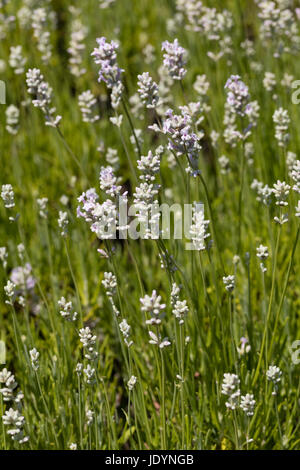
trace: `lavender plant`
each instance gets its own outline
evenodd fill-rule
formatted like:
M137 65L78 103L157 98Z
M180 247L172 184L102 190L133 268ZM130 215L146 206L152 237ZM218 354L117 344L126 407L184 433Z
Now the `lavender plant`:
M82 2L21 0L14 2L0 1L0 72L6 87L6 97L0 93L2 120L0 226L0 450L69 450L242 450L299 450L299 365L291 352L300 336L299 315L299 256L300 192L298 127L300 123L297 108L300 45L299 8L290 0L225 0L214 7L210 1L186 0L151 2L112 1Z

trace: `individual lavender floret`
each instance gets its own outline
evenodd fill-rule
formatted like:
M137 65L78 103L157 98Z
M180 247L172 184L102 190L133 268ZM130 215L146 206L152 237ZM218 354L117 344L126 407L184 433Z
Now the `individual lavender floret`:
M19 109L15 106L13 105L9 105L11 106L8 106L5 113L6 115L6 129L10 134L15 135L18 133L19 127L19 121L20 113Z
M160 172L161 155L163 151L163 147L158 147L154 155L151 150L150 150L146 156L141 156L137 163L138 170L142 172L140 179L144 181L151 182L155 181L155 176Z
M286 163L287 167L290 173L292 171L293 167L297 160L297 156L296 153L289 151L287 152Z
M79 330L79 334L80 340L84 348L85 352L84 357L89 360L94 360L98 357L98 353L95 349L96 340L96 336L92 334L90 327L86 327Z
M274 220L277 224L282 225L283 225L288 222L289 218L288 220L288 214L280 214L279 217L277 216L274 217Z
M222 385L222 389L221 393L229 397L228 401L225 403L226 407L232 410L234 410L237 408L240 395L240 391L239 387L240 381L237 375L228 373L225 373L224 376Z
M159 316L166 306L165 304L161 304L161 296L157 294L156 290L152 290L152 296L146 295L142 298L140 298L141 308L142 312L147 312L151 314L151 319L146 321L146 324L154 324L159 325L161 322L161 318L160 320Z
M37 41L37 49L41 52L43 61L46 65L48 63L52 55L52 48L50 40L50 32L46 30L47 26L47 22L49 15L45 8L34 8L32 15L32 26L34 34L34 37Z
M31 360L31 364L34 371L36 372L39 368L39 359L40 353L36 350L38 349L34 348L33 349L29 351Z
M73 312L73 305L71 301L67 302L65 298L64 297L60 297L62 298L58 301L58 305L60 309L60 313L63 318L69 321L76 321L78 315L77 312Z
M179 106L180 111L181 109L182 114L187 114L191 119L192 124L194 125L196 129L201 124L204 119L204 116L202 115L203 109L201 101L196 101L198 102L190 102L183 106ZM197 131L197 135L199 140L201 140L201 139L204 135L203 131ZM218 136L216 132L212 131L213 135L218 139Z
M158 86L149 74L149 72L145 72L138 76L138 91L141 99L148 109L151 109L156 107L158 103L159 97L158 90Z
M232 75L227 81L225 85L225 89L227 90L227 102L233 113L236 113L243 116L249 111L249 90L248 88L238 75Z
M25 424L25 419L23 415L17 410L11 408L5 411L5 413L2 418L4 426L10 426L10 429L6 432L11 436L12 440L17 442L20 444L26 443L29 439L29 437L24 435L23 428Z
M250 127L255 127L257 126L257 122L259 118L260 114L260 106L257 100L249 102L247 109L247 117L249 121L250 125L249 123L248 129L252 128Z
M134 376L131 376L127 383L127 384L129 391L132 391L136 384L137 380L138 379Z
M30 8L30 0L24 0L24 5L19 8L17 14L18 23L19 23L21 29L25 29L27 30L31 28L31 24L32 12Z
M196 78L195 83L194 81L193 87L197 93L201 96L206 96L210 86L209 80L208 82L207 77L204 73L203 75L197 75Z
M68 213L64 211L59 211L59 213L58 224L61 230L61 235L62 237L66 237L68 233L68 223L69 225Z
M94 415L95 413L91 410L87 410L86 414L87 422L87 426L91 426L91 423L92 425L94 419Z
M289 90L291 90L293 88L293 84L295 80L295 78L294 76L287 73L284 73L283 78L280 83L281 85Z
M299 50L299 31L297 22L298 16L297 18L298 9L293 10L292 5L294 3L287 0L275 0L273 1L261 1L257 2L260 11L258 16L262 21L260 28L260 36L262 41L271 40L271 44L276 46L274 57L277 58L285 52L291 52L292 49Z
M255 190L257 194L257 201L261 202L265 205L268 206L271 202L271 196L273 193L273 189L259 181L255 179L254 179L251 185L251 189Z
M36 283L36 279L32 276L32 267L29 262L24 265L26 266L21 266L15 267L12 271L10 276L10 280L15 284L16 288L23 290L29 290L33 289Z
M4 385L0 390L1 395L2 393L3 401L6 402L11 401L15 401L15 395L14 397L15 390L18 384L17 383L13 374L5 368L0 372L0 384L4 384Z
M134 202L135 214L140 224L141 228L140 235L145 239L159 239L159 226L160 214L159 210L155 210L159 207L157 198L155 199L159 191L159 185L146 182L144 182L137 186L133 195L134 197Z
M185 108L181 108L181 115L175 115L172 109L168 109L166 112L166 117L163 123L162 131L168 138L168 149L174 152L179 156L183 155L187 155L191 168L196 171L198 170L198 162L199 152L201 148L199 136L193 132L192 125L192 120L190 114L186 112ZM160 130L156 125L148 127L159 133Z
M117 185L118 179L115 175L113 169L110 165L106 167L101 167L99 176L100 188L102 190L108 195L112 197L115 197L119 195L121 190L121 186Z
M1 190L1 197L4 202L5 207L11 209L9 208L13 208L15 206L14 197L14 193L13 188L11 184L3 184Z
M106 159L107 163L115 169L117 170L119 168L120 164L119 155L118 156L118 151L115 149L108 147L106 153Z
M230 275L226 277L225 275L223 278L223 282L225 286L225 288L228 292L232 292L234 290L235 286L235 277L234 275Z
M90 385L92 385L96 383L96 372L95 368L93 368L89 363L85 369L83 369L83 371L85 376L86 382Z
M77 217L83 217L86 221L87 222L92 222L95 220L95 216L93 214L96 207L97 202L99 198L98 194L96 192L95 188L91 188L84 192L78 197L78 201L80 204L77 208Z
M133 344L133 341L129 341L130 334L131 328L129 324L127 322L125 318L119 325L120 330L124 338L124 341L128 348Z
M300 194L300 160L296 160L293 165L290 174L290 176L294 182L293 190L299 194Z
M276 205L283 206L283 207L288 205L288 203L286 200L289 194L290 189L291 187L286 183L278 180L276 181L278 182L273 185L273 192L275 196L276 200Z
M271 92L275 89L276 85L276 76L274 73L270 72L265 72L263 83L264 88L268 91Z
M122 95L123 93L124 87L121 81L119 81L112 87L111 96L111 105L113 109L117 109L122 99ZM113 123L119 127L121 126L123 116L121 115L117 117L119 118L113 117L109 118Z
M113 298L117 291L117 280L114 274L110 272L105 272L104 275L104 279L102 280L102 284L106 290L106 294L111 305L114 313L117 316L121 315L115 304Z
M173 283L172 286L171 296L172 312L175 317L179 322L180 325L184 324L184 319L187 314L188 314L189 310L186 300L180 300L179 293L180 293L180 289L176 283Z
M7 261L8 255L7 248L5 247L0 247L0 261L2 262L4 270L7 266Z
M101 9L105 9L111 6L115 3L116 0L99 0L99 6Z
M287 144L289 140L290 136L288 132L290 121L289 114L288 116L288 111L282 108L276 109L273 115L273 121L275 124L275 138L277 139L279 147L285 147Z
M22 51L22 47L23 46L19 45L15 47L10 47L9 65L14 69L14 73L17 75L23 74L24 72L24 68L27 61L27 59L23 57Z
M91 231L101 240L107 240L116 238L116 233L118 221L118 215L116 203L108 199L101 204L97 203L92 214L94 220L90 227Z
M153 45L151 44L146 44L142 52L143 52L144 58L145 63L149 65L155 61L155 49Z
M240 356L244 356L246 354L250 352L251 348L250 344L248 339L244 337L241 337L240 340L240 347L237 347L237 351Z
M217 41L221 43L225 40L233 25L233 18L231 13L227 10L219 11L215 8L211 8L204 6L202 2L198 0L177 0L177 9L183 13L187 18L188 23L186 27L187 30L191 30L203 34L209 41Z
M124 71L118 67L117 60L117 51L120 45L115 41L107 42L105 37L95 39L98 45L91 54L94 58L95 63L100 66L98 82L104 81L109 88L113 88L120 82L121 74Z
M228 396L232 394L236 389L240 383L240 381L237 375L228 373L224 373L224 376L222 386L222 391L221 393L226 395Z
M202 205L199 210L198 204L195 204L193 209L192 224L190 230L190 236L192 240L195 250L202 251L206 249L205 240L211 235L208 231L209 220L205 220L204 215L204 209Z
M267 271L267 270L263 262L269 257L268 247L261 245L258 248L257 246L256 253L257 257L262 261L260 264L260 267L263 273Z
M162 51L165 51L165 54L163 54L164 60L163 62L170 75L173 80L182 80L186 73L186 69L184 67L187 61L187 52L184 48L180 46L176 38L173 43L165 40L162 44Z
M26 75L26 81L29 94L33 95L34 99L32 101L33 105L38 108L42 111L45 117L46 125L53 127L58 127L58 125L61 120L61 115L54 116L56 108L52 106L52 95L53 91L47 82L44 81L44 78L39 69L33 68L35 69L29 69Z
M81 363L77 363L76 366L75 370L78 376L81 376L83 369L83 364Z
M110 272L105 272L104 274L104 278L102 281L102 283L106 291L107 296L111 296L110 297L116 294L117 282L116 278L114 274Z
M161 146L156 149L154 156L150 150L147 156L141 156L141 158L138 162L138 167L141 172L140 179L142 182L136 189L134 193L134 204L136 211L136 215L141 225L143 232L143 237L146 239L158 238L159 234L159 221L160 215L159 211L152 210L158 205L158 201L155 199L158 193L160 186L154 183L156 174L159 172L161 156L163 152L163 147Z
M212 142L212 146L215 148L217 148L219 139L220 139L220 133L219 133L214 130L212 130L210 134L211 142Z
M245 412L248 417L253 416L256 402L254 399L254 395L252 394L246 394L245 396L241 396L241 401L240 405L241 409Z
M43 198L39 198L37 199L37 203L39 210L39 214L41 218L46 219L47 219L48 212L47 208L48 204L48 198L44 197Z
M97 104L97 100L93 94L90 90L87 90L79 95L78 100L79 107L81 111L82 115L82 118L84 122L92 123L97 122L100 118L100 117L97 110L95 109Z
M250 58L251 57L255 55L255 53L254 42L250 39L246 38L245 41L241 42L241 48L244 50L246 57Z
M113 124L114 125L119 128L121 127L123 120L123 116L121 113L120 115L112 117L109 118L109 119ZM113 107L113 102L112 105Z
M278 385L281 381L282 376L282 372L279 367L270 365L266 373L267 379L272 382L274 386L274 390L272 393L272 395L276 395L278 390Z
M29 69L27 73L26 74L26 80L28 94L37 95L38 89L41 84L44 80L44 76L42 75L40 70L36 68L32 68L34 69Z
M161 349L163 349L171 345L171 343L167 337L166 337L162 339L159 334L158 337L156 334L151 331L149 331L149 335L151 339L150 338L149 343L157 346Z
M252 158L255 152L254 146L252 142L246 142L244 147L245 157L249 166L252 166L254 162L254 159Z
M85 48L84 40L86 39L87 33L87 28L84 27L79 19L75 19L72 23L72 28L70 40L69 45L67 51L70 55L69 62L70 73L76 77L80 77L86 73L86 69L82 65L83 59L83 55Z
M259 259L263 261L267 259L269 256L268 247L264 246L261 244L256 250L256 254Z
M12 281L8 280L6 286L4 286L4 290L6 295L8 298L9 299L4 302L9 305L13 305L13 299L15 295L16 286Z
M224 155L222 155L218 160L220 167L220 173L224 175L229 173L230 171L230 162L229 158Z

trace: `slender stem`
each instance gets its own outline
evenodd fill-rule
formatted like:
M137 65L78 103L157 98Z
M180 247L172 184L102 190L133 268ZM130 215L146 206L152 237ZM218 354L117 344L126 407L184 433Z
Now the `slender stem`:
M72 266L72 265L69 253L68 245L66 239L64 239L65 246L67 257L69 268L71 275L75 288L79 310L80 316L80 323L82 327L83 325L83 315L80 297L79 291L77 283Z
M180 351L181 373L181 380L182 378L181 388L180 393L181 391L181 416L182 424L181 422L182 430L182 449L186 448L185 447L185 385L184 381L185 379L184 374L185 376L184 367L184 332L181 330L184 330L184 324L180 325L179 324L180 338Z
M37 380L38 387L43 403L45 410L51 425L52 431L55 441L57 449L59 449L59 446L56 433L51 415L48 407L45 400L40 383L39 377L37 371L35 371L36 380Z
M237 253L240 253L241 247L241 235L242 229L241 231L242 226L243 206L243 195L244 189L245 169L245 154L244 147L243 145L242 157L241 172L240 177L241 183L239 196L238 215L238 222L239 220L238 227L238 240Z
M163 450L167 450L166 441L166 428L165 397L165 366L164 361L163 352L164 351L160 350L161 360L161 401L162 399L161 406L162 427L163 445Z
M281 229L281 225L278 230L277 237L275 252L274 257L273 266L272 283L270 296L267 316L266 317L262 342L259 356L259 360L257 366L253 381L253 386L254 386L258 378L261 365L263 357L263 354L266 342L267 332L268 327L273 304L273 300L275 289L276 272L278 252L280 239ZM267 363L266 366L267 368Z
M277 393L275 396L275 403L276 417L278 426L279 436L280 436L281 448L284 449L283 438L281 427L280 419L279 417L278 406Z
M279 306L276 315L274 327L273 329L271 342L269 350L269 358L270 358L275 339L275 335L277 330L279 318L287 289L291 270L297 245L299 239L300 225L298 225L298 228L290 260L286 277L283 291L281 297Z
M233 418L234 424L235 436L235 440L236 450L239 450L240 446L239 444L238 429L237 419L236 410L233 410Z
M2 450L7 450L6 447L6 436L4 423L2 418L2 429L3 441L4 449ZM1 417L3 417L4 411L4 407L3 398L2 394L0 394L1 413Z
M122 104L127 118L133 134L138 152L139 156L140 158L141 156L141 151L140 147L133 124L130 114L128 110L124 99L122 97Z
M19 339L20 336L18 323L14 306L12 304L12 308L13 326L14 332L17 349L18 353L18 357L21 364L21 352Z
M199 177L204 188L206 198L208 206L210 219L211 221L213 233L214 237L216 241L216 246L219 259L223 272L225 271L224 269L224 265L219 246L215 224L214 218L209 196L208 191L208 189L205 181L201 173L200 172Z
M78 412L79 420L80 436L81 450L83 450L83 441L82 424L82 412L81 407L82 403L81 402L81 390L80 377L78 373Z
M83 168L81 163L69 145L66 140L59 127L56 127L56 129L66 149L76 164L79 168L85 178L87 179L87 176L85 171Z
M126 243L129 255L131 258L133 262L137 276L141 292L142 296L144 296L144 288L142 280L142 278L137 262L133 252L130 247L130 243L126 239Z

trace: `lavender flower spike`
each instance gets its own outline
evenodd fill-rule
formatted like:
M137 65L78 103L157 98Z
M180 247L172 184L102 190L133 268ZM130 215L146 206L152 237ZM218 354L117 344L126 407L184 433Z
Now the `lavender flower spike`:
M182 80L186 73L186 69L184 67L186 63L187 52L184 48L180 46L176 38L172 44L168 41L164 41L162 44L162 51L165 51L164 58L164 65L168 71L170 76L175 80Z
M91 54L94 58L96 64L100 65L99 76L98 82L104 81L109 88L113 88L120 80L121 74L124 70L119 68L117 62L117 51L119 46L116 41L107 42L106 37L96 38L98 45Z
M248 88L238 75L232 75L227 81L224 88L228 90L227 95L227 102L233 113L240 114L238 115L244 116L249 110L249 90Z

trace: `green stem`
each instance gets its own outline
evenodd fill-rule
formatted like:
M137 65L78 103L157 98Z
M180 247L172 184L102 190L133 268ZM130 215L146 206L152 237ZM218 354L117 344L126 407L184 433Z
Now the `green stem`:
M278 230L276 245L274 257L273 266L272 283L270 297L269 302L268 311L265 322L263 338L259 355L259 359L254 377L253 382L253 386L254 386L258 378L263 357L263 354L265 347L267 335L267 331L269 324L270 317L272 309L274 294L275 290L276 272L278 252L280 239L281 229L281 225ZM267 363L266 366L267 368Z
M291 270L295 253L299 237L300 228L299 224L298 228L290 260L286 277L283 291L281 297L279 306L277 311L276 316L275 322L272 334L271 344L270 344L268 357L270 358L272 351L275 339L275 335L277 330L279 319L285 296L288 285Z
M67 241L64 239L66 253L67 255L67 259L69 268L71 275L75 288L79 310L80 316L80 320L81 328L83 325L83 315L80 297L79 291L77 283L72 266L68 248Z

